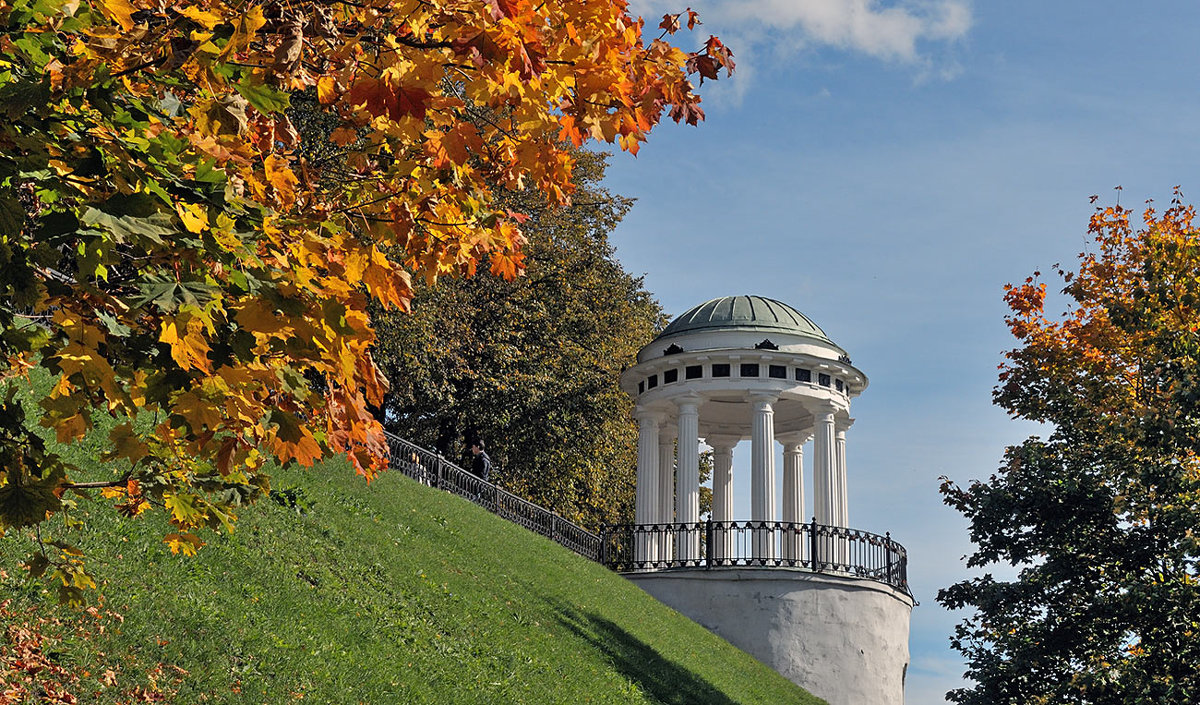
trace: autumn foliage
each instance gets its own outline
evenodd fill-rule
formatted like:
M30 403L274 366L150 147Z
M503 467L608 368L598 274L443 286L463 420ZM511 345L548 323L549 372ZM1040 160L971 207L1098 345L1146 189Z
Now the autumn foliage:
M963 488L947 480L942 489L945 501L968 517L976 550L967 560L971 567L1011 566L1016 578L1002 579L988 573L941 590L938 600L950 608L971 608L974 613L958 626L952 644L967 657L972 686L951 692L951 701L974 705L1045 703L1118 704L1196 702L1200 695L1200 535L1200 246L1194 211L1177 193L1167 211L1146 208L1139 226L1129 210L1115 206L1098 210L1089 225L1094 242L1073 271L1059 269L1068 310L1059 316L1048 311L1047 287L1036 275L1006 290L1009 327L1021 346L1006 354L995 401L1014 416L1048 424L1049 438L1035 437L1009 449L998 474Z
M47 615L32 607L17 608L11 599L4 599L0 606L0 705L20 705L33 702L55 705L73 705L94 701L106 694L111 701L124 704L172 702L186 671L177 667L158 663L148 670L130 673L121 665L122 657L110 657L102 651L89 650L81 662L64 656L64 652L80 644L95 645L104 641L107 632L119 628L124 619L121 614L105 608L89 607L73 615Z
M575 200L569 208L547 208L535 194L508 194L510 207L530 216L524 225L526 274L509 282L493 276L442 281L435 287L418 286L412 313L387 312L376 315L375 359L393 383L385 397L383 413L390 430L456 460L465 451L465 438L483 437L494 465L490 479L506 489L587 528L631 520L637 444L630 397L619 387L620 371L636 362L636 354L664 324L664 315L640 279L626 272L616 257L608 236L633 203L603 189L604 160L598 155L582 151L577 155ZM461 458L464 467L470 467L470 453Z
M372 361L368 300L405 310L412 296L411 279L472 274L482 261L498 276L515 277L523 270L521 214L499 205L494 190L537 189L555 206L569 203L573 191L571 146L601 140L634 152L663 117L694 124L703 117L690 75L709 80L732 69L731 53L714 37L687 51L665 41L683 25L695 29L696 14L668 16L652 31L619 0L536 3L529 0L360 0L349 2L94 0L0 0L0 349L7 378L39 365L54 377L53 389L30 418L11 392L0 405L0 530L40 524L81 492L101 490L127 516L162 505L177 530L166 538L174 551L193 552L199 527L231 527L236 508L267 488L262 464L271 458L308 464L328 454L345 454L368 479L387 463L380 427L366 407L379 403L388 384ZM115 469L110 477L82 478L29 428L36 421L70 444L92 429L97 414L115 417L105 455ZM91 583L71 546L60 541L31 565L35 572L54 570L68 598Z

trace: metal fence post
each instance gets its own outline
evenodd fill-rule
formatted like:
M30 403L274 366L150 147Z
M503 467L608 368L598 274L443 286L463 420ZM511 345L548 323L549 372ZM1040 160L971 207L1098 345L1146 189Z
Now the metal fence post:
M817 524L814 516L810 525L810 553L812 565L812 570L819 573L821 569L818 557L818 547Z
M714 548L714 537L713 524L710 518L705 520L705 561L706 569L711 569L713 564Z
M444 468L443 464L444 462L442 457L439 454L436 458L436 487L439 489L444 489L443 484Z
M886 555L887 568L886 577L886 581L890 584L895 585L893 557L893 551L891 546L890 531L885 534L884 548Z
M600 547L599 548L599 561L601 565L608 566L607 553L607 537L608 529L607 524L602 523L599 528Z

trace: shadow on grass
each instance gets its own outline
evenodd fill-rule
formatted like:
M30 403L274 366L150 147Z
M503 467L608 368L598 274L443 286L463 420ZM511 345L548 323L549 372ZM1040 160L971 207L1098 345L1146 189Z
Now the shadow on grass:
M639 686L643 692L664 705L738 705L735 701L690 670L663 657L654 649L615 623L598 615L580 612L572 607L556 602L555 607L560 623L605 655L616 670Z

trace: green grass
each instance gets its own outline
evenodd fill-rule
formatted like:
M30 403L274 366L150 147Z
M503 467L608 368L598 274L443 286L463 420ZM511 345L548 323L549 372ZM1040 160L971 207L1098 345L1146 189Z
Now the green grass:
M192 559L173 555L160 538L169 530L159 514L134 520L118 518L102 501L80 506L88 521L75 540L85 549L106 607L125 615L123 624L109 619L102 635L66 637L50 656L87 677L79 688L86 702L122 702L117 689L97 686L96 675L105 667L117 669L123 685L146 682L146 672L163 662L186 670L172 702L289 703L302 693L307 703L515 703L814 704L822 702L609 571L462 500L391 472L369 485L338 461L307 471L277 470L274 486L297 491L303 512L268 501L244 510L233 535L206 534L207 545ZM13 565L32 548L24 535L12 531L0 541L0 596L15 596L19 606L36 605L43 614L64 614L42 583L26 583Z

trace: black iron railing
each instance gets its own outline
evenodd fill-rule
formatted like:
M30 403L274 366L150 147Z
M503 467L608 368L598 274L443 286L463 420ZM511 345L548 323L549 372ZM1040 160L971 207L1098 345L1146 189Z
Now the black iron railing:
M391 467L422 483L459 495L514 523L550 539L576 553L619 572L695 567L788 567L875 580L909 592L907 580L907 555L905 549L889 537L851 529L810 523L760 522L712 522L604 526L598 535L474 475L445 458L388 432Z
M541 507L480 478L436 453L427 450L391 433L386 433L391 455L389 466L424 484L442 489L467 499L512 522L552 540L580 555L594 561L599 561L601 537Z
M716 522L608 526L603 529L600 562L620 572L688 567L791 567L876 580L908 592L906 550L888 535L882 536L849 528L820 525L814 521L809 523L761 522Z

